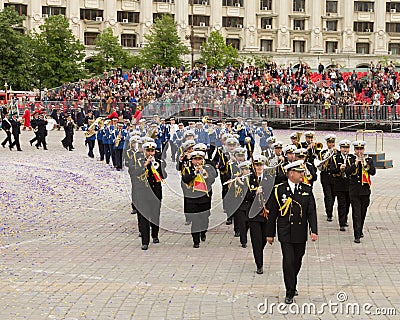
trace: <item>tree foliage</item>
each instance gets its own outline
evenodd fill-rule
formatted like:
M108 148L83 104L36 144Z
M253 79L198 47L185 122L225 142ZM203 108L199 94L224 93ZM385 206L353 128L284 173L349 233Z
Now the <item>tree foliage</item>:
M45 20L45 23L39 27L41 32L33 34L33 43L35 70L39 88L50 88L58 86L64 83L73 82L79 80L84 76L83 67L83 60L85 47L73 34L69 26L68 20L63 15L53 15Z
M166 67L178 67L183 61L182 56L189 53L189 49L185 46L178 35L177 24L170 15L163 15L161 19L156 19L155 22L149 31L145 36L146 42L145 46L140 51L140 57L143 66L150 67L155 64L157 64Z
M31 58L31 42L30 37L26 34L22 24L24 17L18 15L18 13L12 8L5 8L0 14L0 86L2 90L5 82L14 90L31 90L35 86L34 79L32 78L33 66Z
M102 33L98 35L95 41L95 50L98 52L92 58L92 62L87 64L89 71L96 73L100 73L106 70L120 66L124 68L128 68L131 67L133 57L126 51L123 48L120 44L117 36L114 36L113 32L111 28L106 28Z
M212 31L206 42L202 44L201 53L201 60L209 67L213 67L219 69L225 68L229 65L236 65L238 58L238 50L232 47L232 45L227 46L220 32L216 31Z

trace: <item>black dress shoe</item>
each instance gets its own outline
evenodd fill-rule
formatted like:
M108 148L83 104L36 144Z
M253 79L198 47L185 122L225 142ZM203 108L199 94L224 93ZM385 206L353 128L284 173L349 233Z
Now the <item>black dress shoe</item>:
M257 268L257 269L256 273L259 274L263 274L263 268L261 267L262 268Z
M358 238L354 240L354 243L360 243L360 238L359 240Z
M332 222L333 220L333 218L332 217L328 217L327 220L328 222Z
M240 231L235 231L234 236L235 237L240 237Z
M154 238L153 241L154 244L156 244L160 242L158 238Z
M142 245L141 248L143 250L148 250L148 245Z
M349 227L349 224L346 222L344 225L345 227Z
M299 291L295 290L294 296L298 296L298 292Z
M193 248L199 248L199 244L195 244L194 243Z
M288 304L292 304L293 302L293 297L285 297L285 303Z
M3 148L5 148L5 146L6 145L2 144Z
M139 238L140 237L142 236L140 231L138 234Z
M204 241L202 242L206 241L206 235L205 234L201 236L201 241Z
M17 149L17 151L22 151L22 149Z
M229 218L226 222L226 225L231 225L232 224L232 220L230 219Z
M343 226L341 226L340 229L340 231L346 231L346 228Z
M362 234L361 232L361 238L365 237L364 236L363 232Z
M9 146L9 150L12 151L13 147Z
M247 248L247 244L242 244L242 246L241 244L242 248Z
M31 146L32 146L33 142L31 141L29 141Z

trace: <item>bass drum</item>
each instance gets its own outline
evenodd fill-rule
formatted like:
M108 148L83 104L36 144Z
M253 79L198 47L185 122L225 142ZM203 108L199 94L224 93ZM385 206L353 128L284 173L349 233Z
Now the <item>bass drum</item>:
M48 122L46 126L47 131L55 130L53 129L55 128L57 124L55 120L51 118L52 119L47 119Z

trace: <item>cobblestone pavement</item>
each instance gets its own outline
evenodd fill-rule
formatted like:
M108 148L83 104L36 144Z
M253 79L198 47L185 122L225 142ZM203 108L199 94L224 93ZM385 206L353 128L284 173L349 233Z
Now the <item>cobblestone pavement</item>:
M131 215L126 173L113 170L110 166L88 158L81 131L75 134L76 151L68 152L61 145L62 132L54 131L49 133L49 151L39 150L29 145L28 140L34 134L24 131L21 137L23 153L0 148L0 219L0 319L259 319L400 319L400 195L400 173L395 160L395 169L379 170L373 181L373 192L362 243L354 245L351 227L347 232L339 232L337 222L328 223L324 217L322 190L318 182L315 189L318 209L320 239L315 245L309 241L300 276L298 289L300 294L295 300L300 310L304 303L314 303L319 310L325 303L342 301L343 310L329 311L327 306L322 314L282 315L275 305L271 315L270 304L283 302L285 293L281 268L281 251L278 243L265 249L264 275L256 275L251 248L241 249L238 238L233 237L232 226L217 223L224 219L218 207L220 192L215 192L213 222L217 226L208 232L207 241L198 249L193 249L190 235L183 232L160 231L160 244L151 244L148 251L141 251L135 215ZM176 176L170 168L169 187L165 189L163 207L179 209L183 202L175 193L178 183ZM345 311L349 303L362 305L369 303L371 312L378 313L377 308L396 308L396 315L369 315L361 310L359 316ZM388 157L396 160L400 154L398 147L399 135L387 134L384 146ZM165 218L166 229L181 225L183 218L177 214ZM355 133L338 133L338 139L355 137ZM375 138L367 137L369 150L373 149ZM278 138L287 137L289 131L277 131ZM381 313L391 313L391 309L380 309ZM318 137L323 137L325 133L317 133Z

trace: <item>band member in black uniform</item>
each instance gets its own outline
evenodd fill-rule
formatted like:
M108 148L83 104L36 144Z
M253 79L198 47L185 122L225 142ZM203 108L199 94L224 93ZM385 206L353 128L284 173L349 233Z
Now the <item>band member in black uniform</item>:
M252 195L246 195L246 199L253 200L251 205L247 213L253 254L257 268L256 273L259 274L263 274L263 251L266 245L267 229L267 223L268 211L266 205L274 185L274 176L267 173L264 169L266 158L261 155L255 155L252 157L253 173L249 178L248 185L248 193L252 193Z
M6 136L5 140L1 143L4 149L7 142L8 142L10 151L12 148L12 141L11 136L12 138L11 127L12 127L11 124L10 120L8 118L8 111L5 109L3 109L2 130L3 128L4 132L5 130Z
M68 150L71 151L74 149L73 144L74 127L74 123L71 116L69 115L68 115L64 126L65 136L63 140L61 141L63 146Z
M281 141L278 141L274 143L273 142L272 146L274 150L274 156L269 162L271 166L276 166L275 180L274 185L281 183L286 180L287 180L286 174L283 168L284 165L286 160L284 156L283 155L283 146Z
M331 222L333 219L333 208L335 200L334 184L334 180L330 171L332 159L333 155L335 155L337 151L335 145L336 135L332 134L327 134L325 138L327 145L327 149L322 150L319 154L318 160L320 165L316 167L321 171L320 175L320 179L323 191L324 196L324 200L325 210L327 217L327 221Z
M43 150L47 150L47 146L46 141L47 131L46 127L47 123L47 119L45 117L43 113L42 112L39 116L39 118L36 122L37 126L37 138L36 148L39 149L39 146L43 146Z
M297 149L298 148L301 148L302 146L301 142L300 144L300 140L302 133L300 132L294 132L290 134L291 144L295 145Z
M230 137L226 139L225 143L225 147L219 148L218 148L215 156L213 160L217 169L219 170L220 174L220 178L222 186L222 191L223 207L224 211L227 215L227 219L226 224L228 225L232 224L232 218L229 214L226 208L226 202L225 197L230 187L224 183L233 177L232 172L232 164L235 160L234 155L234 151L239 145L238 139ZM221 149L224 148L225 150Z
M190 154L191 162L191 166L186 166L182 173L182 180L185 185L184 194L184 212L189 216L192 223L191 226L191 232L193 240L193 247L198 249L201 241L206 241L206 234L209 223L209 217L211 213L212 185L214 182L217 174L215 168L211 165L204 163L205 153L201 151L194 151Z
M303 148L299 148L301 149L297 149L294 151L295 157L295 161L299 160L303 160L304 162L304 168L305 170L302 182L311 186L312 187L314 183L317 179L317 173L316 169L313 165L308 162L305 161L305 160L307 156L307 150Z
M184 142L180 148L179 148L181 153L177 159L176 164L176 168L181 174L182 175L186 167L190 167L192 164L190 157L190 153L193 152L193 148L195 145L195 141L193 140L189 140ZM185 211L185 225L189 225L191 222L189 214L188 215ZM184 193L186 189L186 187L185 183L181 180L181 188Z
M267 144L262 150L261 154L263 155L269 160L274 157L275 153L274 152L274 148L271 146L276 142L276 138L274 137L270 137L266 139L266 144Z
M315 139L315 133L312 131L306 131L304 134L305 138L305 142L301 142L302 149L303 148L307 149L307 154L306 161L311 164L313 165L315 159L317 158L319 153L322 149L322 147L320 143L317 144L314 139Z
M334 191L337 198L338 204L337 208L339 221L340 231L346 231L349 210L350 208L349 185L349 181L348 177L345 172L346 166L350 164L350 158L349 154L350 146L351 141L347 140L343 140L339 142L340 150L332 157L332 161L330 165L330 170L333 177L334 183Z
M37 126L37 122L39 115L37 112L33 112L32 114L33 118L31 121L31 126L35 135L35 137L30 140L29 141L31 146L32 146L34 142L38 140L38 136L37 132L38 130Z
M228 182L230 185L228 193L226 196L229 200L228 204L229 204L228 210L234 211L234 224L237 229L237 233L235 230L235 236L239 236L241 245L243 248L247 248L247 233L249 228L248 217L248 212L250 208L254 197L252 193L248 191L250 187L249 183L252 165L251 161L248 160L241 162L236 166L240 169L240 173L230 180ZM247 150L243 148L245 151Z
M11 127L11 129L14 140L10 146L10 150L15 146L17 147L17 151L22 151L20 146L20 142L19 137L21 133L21 129L20 128L22 124L21 121L18 120L16 114L13 114L11 119L10 121L12 129Z
M269 215L267 225L267 239L268 243L272 244L276 235L276 229L278 229L278 240L280 241L283 258L283 272L286 291L285 303L289 304L293 303L293 297L298 294L296 289L297 285L297 277L301 268L302 260L306 248L307 234L311 229L311 240L315 242L318 238L316 206L312 188L302 182L304 174L304 168L303 161L299 160L285 166L289 180L275 187L268 203Z
M167 176L165 169L166 166L164 161L155 157L156 143L152 142L148 142L142 145L144 152L143 157L138 158L134 167L130 170L134 175L133 180L135 183L135 187L133 191L133 201L140 217L140 227L142 246L142 250L147 250L150 240L150 226L151 228L151 235L154 244L159 243L158 233L159 235L160 212L162 196L162 182Z
M366 156L364 153L366 144L365 141L353 141L354 153L350 158L350 165L346 165L346 173L350 180L349 184L350 188L349 189L350 201L352 209L352 215L355 243L360 243L360 240L363 236L363 228L370 200L371 188L371 181L370 176L376 175L376 169L371 157Z

